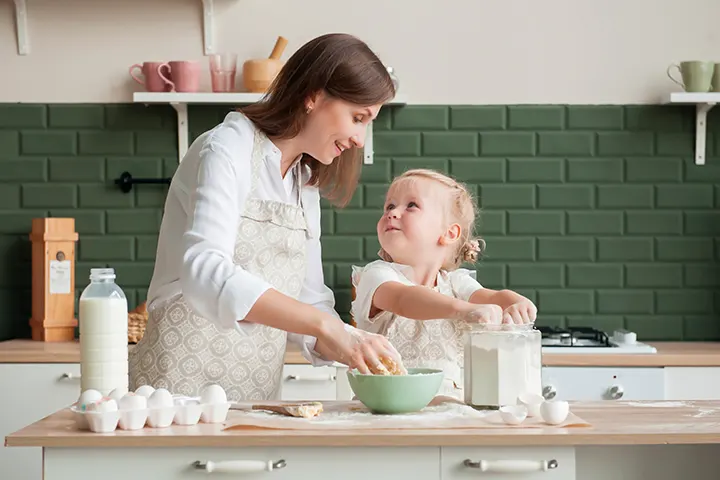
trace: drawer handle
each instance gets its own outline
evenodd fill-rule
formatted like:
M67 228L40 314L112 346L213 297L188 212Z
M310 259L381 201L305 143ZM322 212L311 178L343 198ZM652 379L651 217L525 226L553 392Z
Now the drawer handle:
M270 471L284 468L286 464L285 460L276 461L246 460L224 461L216 462L208 461L204 463L200 461L196 461L192 464L195 469L204 470L208 473L244 473Z
M288 375L287 378L288 381L336 381L336 375L328 374L330 375L314 375L316 376L309 375L305 376L299 375Z
M476 463L467 458L464 462L465 467L478 469L483 472L510 473L523 473L539 471L546 471L550 469L554 469L558 467L558 462L554 459L548 461L544 460L537 461L535 460L481 460Z
M68 373L63 373L60 378L61 380L65 380L80 379L82 375L78 374Z

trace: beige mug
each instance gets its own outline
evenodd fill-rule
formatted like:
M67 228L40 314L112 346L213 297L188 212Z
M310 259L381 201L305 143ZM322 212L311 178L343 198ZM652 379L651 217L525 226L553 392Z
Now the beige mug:
M677 64L673 64L668 67L666 73L671 80L679 85L687 92L700 92L704 93L710 91L713 80L715 66L712 62L702 61L684 61ZM680 81L672 76L671 71L675 67L680 73L682 80Z

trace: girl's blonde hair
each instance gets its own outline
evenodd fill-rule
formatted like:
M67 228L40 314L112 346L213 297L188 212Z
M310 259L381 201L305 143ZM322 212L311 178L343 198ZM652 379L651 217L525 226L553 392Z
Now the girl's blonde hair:
M445 211L456 222L460 225L461 230L456 249L442 267L447 270L455 270L464 262L476 262L479 255L485 248L485 242L481 238L472 236L475 227L476 209L475 201L465 185L448 176L436 171L428 169L413 169L405 172L393 180L388 191L396 184L407 179L424 178L437 182L448 189L449 203ZM377 254L385 261L392 261L391 256L381 248Z

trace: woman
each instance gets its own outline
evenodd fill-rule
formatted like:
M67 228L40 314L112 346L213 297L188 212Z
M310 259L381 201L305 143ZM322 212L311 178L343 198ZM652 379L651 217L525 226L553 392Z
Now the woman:
M286 63L263 101L228 114L222 123L194 140L171 182L160 230L155 267L148 293L149 319L144 337L129 356L130 389L146 384L166 388L173 393L197 396L206 384L221 384L232 401L277 399L287 340L299 344L306 358L318 366L338 361L364 373L382 371L385 357L399 363L399 355L384 337L363 332L343 323L335 312L333 294L324 284L320 242L320 194L341 207L351 198L358 181L360 162L358 151L363 145L366 128L395 93L392 81L380 60L364 43L348 34L332 34L319 37L302 46Z

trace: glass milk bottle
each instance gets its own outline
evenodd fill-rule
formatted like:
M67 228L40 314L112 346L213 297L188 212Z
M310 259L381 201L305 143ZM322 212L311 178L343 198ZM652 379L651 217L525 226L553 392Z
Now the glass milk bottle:
M464 397L465 403L477 408L498 408L504 405L514 405L518 403L518 396L523 393L542 394L541 366L542 362L541 332L534 328L534 324L473 324L467 334L464 352Z
M96 389L106 396L115 388L128 389L128 306L125 294L115 282L115 273L113 268L92 268L90 275L90 283L83 291L79 300L79 335L81 355L81 390Z

